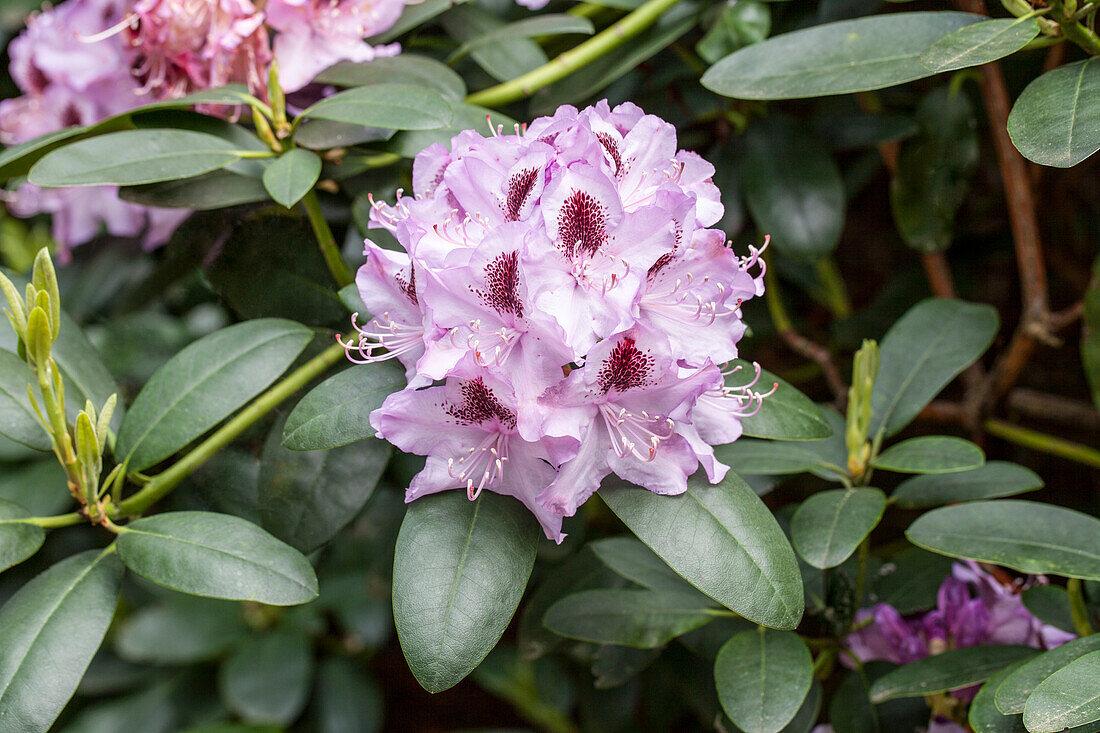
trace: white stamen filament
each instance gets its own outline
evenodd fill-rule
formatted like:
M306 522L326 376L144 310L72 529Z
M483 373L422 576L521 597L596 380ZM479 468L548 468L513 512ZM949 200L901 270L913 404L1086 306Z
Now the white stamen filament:
M502 326L498 329L490 330L483 329L480 319L476 319L461 327L452 328L449 333L449 339L455 348L468 348L472 353L476 364L483 367L498 365L507 359L522 332L517 329ZM461 334L467 329L465 339L460 341Z
M352 315L352 324L358 334L345 343L338 334L337 341L344 347L349 360L358 364L374 363L394 358L423 346L423 328L419 325L412 325L397 323L390 318L389 313L385 312L379 317L372 318L365 326L358 325L358 312Z
M507 447L508 436L498 432L488 433L478 445L468 450L465 455L457 460L448 458L448 474L454 479L466 482L467 498L472 501L477 499L483 489L497 487L503 485L503 471L508 460ZM478 482L475 486L475 478Z
M645 410L638 415L612 403L603 403L599 408L613 445L620 458L624 458L632 454L642 462L650 462L655 459L660 443L673 435L675 427L674 421L666 417L649 415Z
M779 386L776 381L768 392L762 392L751 389L757 384L761 376L761 366L754 361L755 377L748 383L737 387L725 386L715 388L700 395L699 400L706 400L711 404L719 409L731 412L735 416L743 419L757 414L762 408L763 400L776 392ZM724 378L731 376L743 368L739 365L729 368L724 368L722 374Z

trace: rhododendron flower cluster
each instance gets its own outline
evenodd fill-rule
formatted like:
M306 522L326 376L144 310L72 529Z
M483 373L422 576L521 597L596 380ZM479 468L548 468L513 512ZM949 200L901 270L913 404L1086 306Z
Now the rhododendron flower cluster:
M741 435L740 419L758 409L763 397L752 374L730 376L741 387L726 387L723 365L737 356L737 343L745 331L740 304L763 293L763 263L756 248L738 258L713 226L723 213L711 165L694 153L678 151L674 126L628 103L612 109L604 102L580 111L567 105L511 135L462 132L446 147L435 143L415 157L412 196L399 196L394 206L375 202L371 225L392 231L405 251L390 251L368 240L356 284L372 316L346 346L353 360L366 362L395 357L406 366L409 384L370 416L377 433L401 449L428 456L425 467L408 486L406 501L446 489L463 488L472 500L484 489L517 497L539 518L548 537L561 541L561 517L572 515L610 473L661 494L680 494L700 463L711 481L720 481L728 468L716 460L711 445L731 442Z

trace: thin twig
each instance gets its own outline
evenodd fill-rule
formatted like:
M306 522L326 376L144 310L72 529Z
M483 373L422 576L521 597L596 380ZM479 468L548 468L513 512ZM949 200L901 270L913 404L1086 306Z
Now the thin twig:
M981 66L983 80L981 91L1002 176L1010 225L1013 234L1023 302L1022 316L1007 350L999 358L987 378L968 395L967 404L976 413L985 412L1015 384L1039 342L1050 343L1048 288L1035 202L1026 161L1014 147L1008 134L1007 125L1011 104L1003 74L997 61ZM956 5L964 11L985 15L984 0L956 0Z
M795 330L783 304L778 281L773 269L769 268L765 273L765 299L774 325L778 333L793 351L818 364L835 399L834 403L842 412L845 408L848 388L836 366L828 349L802 335Z

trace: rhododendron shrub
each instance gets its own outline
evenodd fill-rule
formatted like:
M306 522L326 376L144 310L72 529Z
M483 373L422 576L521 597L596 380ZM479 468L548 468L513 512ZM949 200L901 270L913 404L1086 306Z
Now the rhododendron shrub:
M1097 151L1095 2L959 2L964 12L926 4L672 0L58 0L7 0L0 9L8 75L0 74L0 687L0 733L183 733L494 730L797 733L1051 733L1100 727L1100 521L1096 517L1100 376L1100 266L1094 265L1096 192L1085 161Z

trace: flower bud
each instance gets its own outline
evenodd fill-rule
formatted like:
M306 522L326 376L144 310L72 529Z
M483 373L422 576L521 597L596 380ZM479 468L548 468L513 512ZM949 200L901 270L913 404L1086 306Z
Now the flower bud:
M81 411L77 417L75 429L75 437L76 451L86 500L89 506L94 504L99 475L102 467L100 444L91 418L88 413Z
M20 339L24 339L27 325L27 316L23 301L14 285L7 277L0 273L0 287L3 291L8 305L6 312L13 329Z
M117 403L117 394L113 393L106 401L99 415L96 427L96 432L99 439L99 450L102 453L110 426L110 422Z
M43 308L36 306L28 315L26 335L24 340L26 351L32 366L42 365L47 363L50 357L52 341L52 334L48 316Z
M50 317L53 340L57 337L60 324L60 306L61 302L56 273L47 249L43 248L39 250L34 262L32 274L32 282L39 293L45 293L48 300L48 308L47 312Z
M847 415L846 445L849 453L849 471L854 475L861 474L866 466L870 452L867 443L871 420L871 395L879 364L879 354L877 344L874 340L864 340L861 348L854 357L852 384L850 388Z

